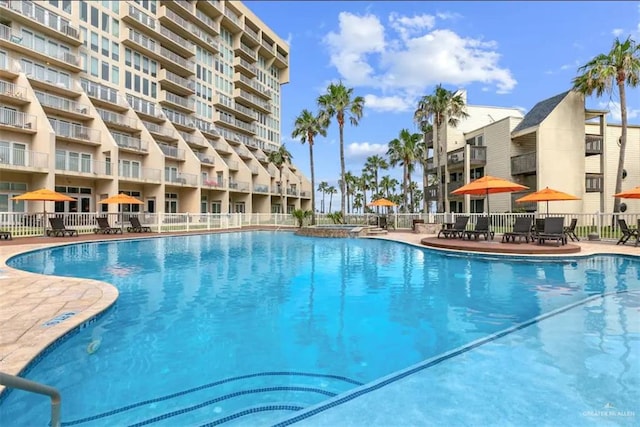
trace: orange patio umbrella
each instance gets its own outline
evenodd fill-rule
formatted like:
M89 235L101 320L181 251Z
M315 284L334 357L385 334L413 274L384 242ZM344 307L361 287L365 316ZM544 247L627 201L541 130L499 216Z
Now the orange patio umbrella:
M120 193L118 194L99 201L100 204L134 204L143 205L144 202L132 196L128 195L124 193ZM123 228L122 211L120 220L121 228Z
M629 190L624 191L613 195L613 197L621 198L636 199L640 199L640 185Z
M375 200L368 204L368 206L373 207L377 206L388 207L394 207L398 205L388 199L382 198L380 198Z
M546 188L529 194L520 198L515 201L519 203L528 202L536 202L547 201L547 215L549 211L549 201L559 201L576 200L580 200L580 198L576 196L553 189L546 187Z
M37 190L31 191L18 196L12 197L12 200L33 201L43 201L43 235L46 234L46 208L44 202L49 201L75 201L76 199L72 197L45 188Z

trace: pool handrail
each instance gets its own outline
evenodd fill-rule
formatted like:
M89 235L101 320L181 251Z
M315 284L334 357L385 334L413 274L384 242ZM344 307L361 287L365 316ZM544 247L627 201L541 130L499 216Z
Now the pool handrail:
M2 372L0 372L0 384L10 388L15 388L30 392L36 393L49 396L51 400L51 427L61 427L60 415L61 411L61 396L58 390L50 386L29 380Z

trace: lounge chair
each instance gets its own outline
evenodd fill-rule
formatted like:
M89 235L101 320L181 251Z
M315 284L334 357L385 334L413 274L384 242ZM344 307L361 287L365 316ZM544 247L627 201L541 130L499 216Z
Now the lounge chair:
M640 236L640 229L630 229L624 219L618 219L618 223L621 231L623 233L622 235L616 244L625 244L631 237L635 237L636 241L635 246L639 246Z
M557 242L557 246L563 245L567 243L567 239L566 235L564 231L564 217L549 217L544 219L544 232L537 234L538 244L544 244L546 240L554 240Z
M47 236L61 237L68 236L78 236L78 231L75 229L70 229L65 227L64 221L62 217L56 217L52 218L48 218L51 226L51 229L46 231Z
M532 221L532 217L517 217L512 231L503 233L502 242L509 242L510 240L515 243L517 237L520 242L523 236L528 244L529 240L533 241L532 230L531 232Z
M532 241L537 239L538 235L544 232L544 227L545 219L535 219L534 224L532 230Z
M378 227L386 230L387 228L388 230L388 224L387 217L385 216L380 216L378 219Z
M130 219L131 227L128 227L127 230L129 232L139 232L137 233L146 232L151 232L151 228L148 226L143 226L140 222L138 217L132 216Z
M12 236L11 232L5 231L0 231L0 240L3 239L8 240L12 240Z
M96 219L99 226L92 231L97 234L113 234L122 233L122 228L117 228L111 227L106 217L97 217Z
M466 227L469 220L469 216L457 216L455 222L451 228L444 228L440 230L437 236L439 239L442 235L446 238L452 237L450 238L462 237Z
M467 239L471 240L471 236L476 240L478 240L480 236L484 236L486 240L493 239L495 233L489 230L489 218L485 216L486 217L479 217L475 226L474 230L467 230L463 232L463 238L465 235Z
M564 231L567 237L571 238L572 241L581 241L575 233L575 229L577 224L577 219L573 218L571 221L569 226L564 228Z

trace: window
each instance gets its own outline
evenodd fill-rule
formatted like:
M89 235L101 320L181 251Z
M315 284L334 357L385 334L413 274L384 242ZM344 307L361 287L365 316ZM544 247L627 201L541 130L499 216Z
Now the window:
M87 19L87 2L83 0L84 1L80 1L80 19L84 22L88 22Z
M112 19L112 26L111 31L113 36L115 37L119 37L119 22L117 19L113 18ZM118 3L118 1L114 1L113 3Z
M125 71L125 86L127 89L131 89L132 87L132 75L130 71Z
M108 13L102 12L102 29L104 32L108 32L109 30L109 23L110 19L109 15L106 14Z
M112 59L118 61L119 59L119 45L116 41L112 42L112 48L111 55Z
M99 28L99 12L97 8L92 6L91 7L91 25L96 28Z
M119 1L111 1L111 8L113 12L118 13L119 13Z
M98 52L98 38L99 38L97 33L92 31L91 34L91 50Z
M126 48L125 51L125 63L127 66L131 66L131 61L132 51L128 48Z
M88 35L87 28L81 26L80 29L81 36L83 41L83 46L86 47L88 46Z
M111 71L111 82L114 84L119 85L119 67L114 65L113 64Z
M91 59L91 75L97 77L98 77L98 69L99 63L98 58L92 56Z
M102 37L102 52L101 52L103 56L109 57L109 53L110 41L106 37Z
M109 82L109 65L107 62L103 61L102 62L102 80Z

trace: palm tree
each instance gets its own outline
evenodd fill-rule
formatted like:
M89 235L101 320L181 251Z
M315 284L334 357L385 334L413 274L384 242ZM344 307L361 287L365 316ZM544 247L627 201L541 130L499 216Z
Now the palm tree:
M387 154L389 156L391 165L395 166L399 164L403 166L403 208L406 213L408 205L407 195L409 190L408 185L411 180L410 173L419 153L417 147L422 135L418 133L411 134L408 129L402 129L398 137L390 142Z
M380 169L388 169L389 166L386 160L382 157L378 155L368 156L364 165L366 169L373 174L374 182L374 190L377 194L379 191L379 186L378 173Z
M423 194L427 194L427 188L435 182L433 175L428 173L429 168L429 146L433 147L433 126L426 121L420 119L419 126L423 135L423 140L418 145L418 149L419 153L418 158L422 167L423 175ZM425 202L423 206L423 213L429 213L429 204L425 197ZM416 115L421 116L420 110L416 111ZM432 158L435 151L431 150ZM418 120L418 117L414 116L414 120ZM429 142L431 139L431 145Z
M353 205L354 211L361 209L363 206L363 194L361 193L356 193L354 197Z
M353 97L353 88L347 88L340 82L337 84L331 83L327 89L327 93L319 97L317 101L320 108L323 119L329 120L335 116L339 127L340 151L341 177L341 207L343 219L346 215L346 204L345 200L346 194L345 185L346 183L344 178L345 172L344 145L344 131L345 115L347 115L351 124L356 127L363 114L363 110L365 102L363 97L359 96Z
M309 148L310 169L311 177L311 185L313 190L315 187L315 174L314 167L313 146L316 135L320 135L326 137L326 129L329 124L318 115L313 115L309 110L304 109L294 122L294 129L292 132L292 138L299 138L302 143L308 142ZM315 207L315 191L312 191L311 198L312 209L311 222L312 226L316 224Z
M434 157L437 176L438 190L438 211L443 212L449 210L446 202L447 192L446 178L443 189L442 171L440 167L441 156L444 155L444 177L448 175L447 154L448 149L446 137L444 141L444 147L440 147L440 130L445 123L450 126L457 127L460 120L469 117L466 112L465 101L461 94L452 92L443 88L442 85L437 85L433 94L424 96L418 103L418 107L414 115L414 119L421 123L421 129L426 131L426 126L424 122L430 120L433 126L433 133L435 136Z
M327 188L329 187L328 182L324 181L321 181L318 187L318 191L322 192L321 211L321 213L325 213L325 196Z
M395 191L395 187L399 184L398 183L397 179L393 178L388 175L386 175L381 178L380 185L382 191L385 197L386 198L390 200L391 194Z
M351 196L353 196L356 185L356 176L349 171L345 172L345 186L347 194L347 213L350 213L351 209Z
M573 88L584 95L590 96L595 92L598 97L602 96L605 92L612 92L614 84L618 87L620 99L621 121L621 128L620 146L615 188L615 193L621 192L627 139L627 111L625 86L637 87L640 79L640 45L629 37L623 42L616 38L609 53L599 55L577 70L582 74L573 79ZM615 197L614 202L614 212L619 212L621 200Z
M327 194L331 195L330 196L329 207L329 213L331 213L332 209L332 198L334 194L337 194L337 189L334 187L336 186L329 186L326 190Z
M358 180L358 188L362 191L363 197L363 205L366 212L367 206L367 191L371 189L372 176L367 173L366 169L363 169L362 174Z
M291 153L287 149L283 143L277 150L270 152L268 156L268 160L272 163L279 169L280 181L281 212L282 213L286 213L286 202L284 192L285 183L283 181L283 169L285 165L291 161L292 157Z

